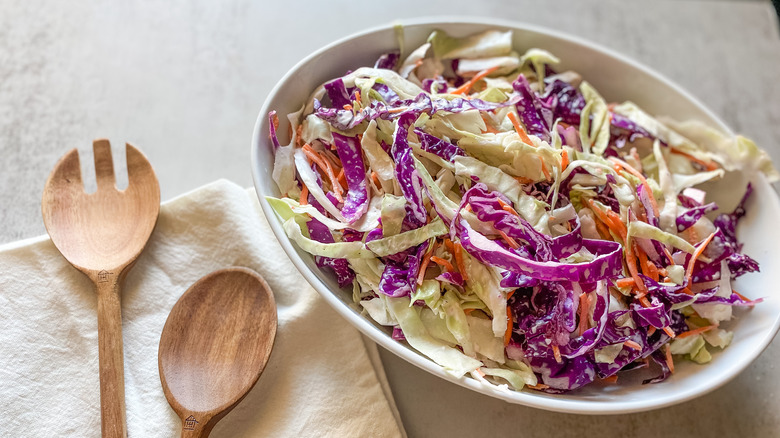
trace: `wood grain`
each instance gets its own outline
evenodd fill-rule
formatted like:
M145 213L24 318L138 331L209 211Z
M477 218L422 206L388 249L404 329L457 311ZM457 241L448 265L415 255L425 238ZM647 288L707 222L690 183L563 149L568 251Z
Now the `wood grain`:
M174 306L164 326L159 347L158 362L163 390L171 406L182 420L182 437L206 437L217 423L241 401L256 383L264 369L273 347L277 325L276 308L273 293L260 275L246 268L233 267L217 271L204 277L188 289Z
M158 182L150 164L143 154L131 145L126 145L129 186L121 191L116 189L110 145L107 140L99 139L93 143L97 184L97 192L89 194L85 193L82 181L78 152L73 148L57 164L46 182L42 202L42 213L45 226L55 246L71 264L85 274L95 285L97 293L98 315L98 340L102 437L127 437L124 390L124 376L121 307L121 284L148 241L159 215L160 193Z

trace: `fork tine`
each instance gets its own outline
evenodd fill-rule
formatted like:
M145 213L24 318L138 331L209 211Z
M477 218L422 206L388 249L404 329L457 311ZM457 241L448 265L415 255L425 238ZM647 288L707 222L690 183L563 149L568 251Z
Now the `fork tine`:
M115 186L115 180L110 143L108 139L96 139L93 143L93 149L96 177L98 190L108 188Z
M153 180L157 183L156 175L149 161L143 153L129 143L126 143L126 156L128 180L128 184L131 185L140 181L148 181Z
M78 150L77 148L73 148L64 155L59 161L55 167L55 170L49 178L50 180L57 179L64 179L69 184L79 190L83 190L83 184Z

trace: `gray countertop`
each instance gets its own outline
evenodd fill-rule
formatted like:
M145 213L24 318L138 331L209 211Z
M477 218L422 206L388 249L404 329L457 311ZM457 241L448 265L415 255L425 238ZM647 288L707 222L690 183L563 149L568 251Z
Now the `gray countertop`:
M205 1L171 1L161 10L156 2L57 2L0 0L0 244L45 233L40 214L40 198L44 181L57 159L73 146L86 151L95 137L109 137L117 147L126 140L142 148L157 170L164 200L222 177L250 187L249 141L259 108L276 81L301 58L322 45L359 30L403 18L474 12L479 16L521 21L564 30L622 53L661 72L700 99L736 131L752 138L780 163L780 87L775 86L780 64L780 40L775 13L770 2L732 1L493 1L361 2L304 0L295 2ZM593 417L552 413L501 402L443 381L381 350L382 359L409 436L584 436L780 436L780 380L774 364L780 359L780 345L776 342L740 376L709 395L681 405L649 413Z

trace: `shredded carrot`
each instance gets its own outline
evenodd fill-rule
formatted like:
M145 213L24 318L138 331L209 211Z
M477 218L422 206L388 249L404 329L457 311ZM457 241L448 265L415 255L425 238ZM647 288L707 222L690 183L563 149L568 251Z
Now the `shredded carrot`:
M504 204L502 207L503 210L508 212L516 216L519 216L519 213L511 206L507 204Z
M455 244L453 241L454 245L454 255L458 269L462 276L464 281L468 281L468 277L465 268L462 251L462 247L460 243Z
M515 292L515 290L510 290L506 295L506 301L508 302L511 298Z
M579 295L579 322L578 329L580 336L587 330L588 326L588 322L590 309L589 310L590 304L589 296L586 292Z
M642 349L641 345L631 340L627 340L623 342L625 346L635 350L640 350Z
M495 71L499 68L499 66L495 66L479 72L473 77L455 90L449 94L467 94L470 90L476 83Z
M455 271L455 267L447 260L436 256L431 256L430 259L432 261L443 268L447 272L453 272Z
M343 168L342 168L339 173L337 177L337 179L339 183L343 189L347 189L348 185Z
M498 201L499 204L503 210L511 213L515 215L519 215L518 214L514 209L514 208L499 198Z
M398 107L394 108L391 108L386 111L389 113L396 113L405 111L409 109L408 107Z
M309 192L307 187L306 184L302 184L302 187L299 199L299 204L302 205L307 205L308 203L308 196Z
M670 265L675 265L675 262L672 255L668 249L664 246L663 248L665 256L666 256L668 260Z
M535 181L531 179L526 177L518 176L514 176L516 177L512 177L516 180L521 184L530 184L534 182Z
M296 145L299 146L303 143L302 134L302 125L299 124L296 129Z
M424 260L420 266L420 271L417 275L417 284L422 284L422 282L425 278L425 272L428 268L428 264L431 262L431 258L429 257Z
M611 229L612 222L605 212L595 205L595 203L593 200L589 200L588 203L592 211L596 217L602 223ZM615 231L617 230L612 230Z
M546 181L552 180L550 172L546 164L542 159L541 162L541 169Z
M682 289L682 292L688 295L689 295L693 296L694 294L690 288L686 286L686 287Z
M598 221L594 221L596 225L598 231L601 236L604 240L612 240L612 237L608 229L604 223L599 220Z
M613 375L608 377L607 377L600 379L605 382L614 384L617 383L618 379L618 375L616 374Z
M338 190L339 192L343 194L343 190L342 189L346 190L346 186L347 186L343 168L339 168L338 174L336 169L331 162L324 153L318 154L321 156L328 167L328 171L329 173L337 175L336 179L338 188L334 188L334 191Z
M624 277L626 278L621 278L615 281L616 286L620 288L629 287L634 285L636 280L632 277Z
M632 244L633 249L637 256L639 261L639 267L644 275L650 277L649 273L649 267L648 265L649 261L645 252L636 244Z
M561 171L565 170L569 163L569 159L567 150L563 148L561 156Z
M272 118L272 122L274 129L274 131L278 131L279 127L279 120L278 116L274 111Z
M691 278L696 260L704 251L707 246L713 238L716 233L714 232L697 247L692 256L686 271L685 284L690 284Z
M606 225L620 237L625 241L627 236L627 228L620 218L618 214L613 211L609 208L602 210L596 206L594 200L589 198L588 202L591 209L605 225Z
M689 160L698 164L699 164L709 171L716 170L720 167L717 163L710 161L705 161L687 153L673 147L670 148L671 153L683 156Z
M554 355L554 357L557 363L562 363L562 357L559 348L559 346L553 343L551 347Z
M493 122L487 118L483 113L481 116L485 124L486 128L482 133L498 133L499 131L493 126Z
M355 90L355 98L356 106L360 104L361 102L361 95L359 90Z
M520 124L515 113L510 111L507 115L512 123L521 140L526 144L534 146L534 144L530 138Z
M504 232L500 230L496 230L502 238L511 248L516 249L520 247L516 240L509 236Z
M652 261L648 261L646 265L647 265L647 269L649 274L648 276L652 279L657 282L660 280L659 271L659 270L656 266Z
M648 327L647 336L651 336L656 332L656 328L653 326Z
M473 210L470 204L466 204L466 207L464 209L468 212L472 212Z
M417 279L417 283L418 285L422 283L428 266L431 260L430 260L436 246L435 241L434 243L424 256L421 263Z
M313 162L319 166L321 170L325 172L332 183L337 181L335 173L333 167L328 160L318 153L307 143L302 146L302 148L305 154L310 161Z
M637 177L642 183L643 187L648 197L653 210L656 217L660 216L659 215L659 210L658 205L655 199L644 175L626 162L615 157L609 157L608 159L615 164L629 172L631 174Z
M650 278L655 281L659 281L658 271L654 263L649 260L646 253L642 248L635 244L633 246L636 253L639 259L640 267L644 275Z
M667 326L668 327L664 327L663 330L669 337L673 338L677 337L676 336L674 332L671 328Z
M321 153L324 157L330 161L334 168L334 170L339 167L339 169L343 167L341 162L339 158L332 152L326 149L321 152Z
M635 281L635 287L642 292L646 292L646 286L639 276L636 260L634 252L627 248L624 250L625 260L630 274Z
M673 358L671 353L671 349L669 344L666 344L665 348L666 352L666 361L667 365L672 373L674 373L674 365Z
M628 234L628 230L616 213L609 209L607 209L606 212L607 222L603 222L615 235L619 237L625 242Z
M513 324L513 319L511 309L508 305L506 309L507 317L507 326L504 337L504 346L508 345L511 339Z
M331 182L335 196L341 203L343 200L342 193L342 189L334 172L333 168L328 160L324 159L321 155L317 154L309 144L304 144L302 148L305 154L311 161L316 163L320 168L326 172Z
M744 301L751 303L754 303L755 301L748 298L743 295L735 290L732 289L732 292L738 296L738 297Z
M381 184L378 178L377 172L373 171L371 173L371 178L375 184L377 188L381 188Z
M668 276L668 272L666 268L657 268L658 273L660 277L666 277Z
M641 294L637 295L637 298L642 306L646 308L651 306L651 304L647 298L646 294L647 293L643 292Z
M351 111L353 108L351 104L344 104L343 107L344 110Z
M708 325L710 326L706 326L695 329L689 330L678 335L677 336L678 339L680 339L700 334L708 331L712 329L718 327L715 325Z
M548 387L550 386L542 383L538 383L535 385L526 385L528 388L536 390L542 390L550 388Z

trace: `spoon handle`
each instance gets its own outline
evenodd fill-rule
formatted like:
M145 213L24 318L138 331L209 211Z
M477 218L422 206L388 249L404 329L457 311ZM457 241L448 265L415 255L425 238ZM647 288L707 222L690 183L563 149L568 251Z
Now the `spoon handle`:
M123 355L122 327L120 291L119 279L117 275L105 275L104 270L104 275L99 275L94 279L97 290L98 321L99 361L101 413L101 429L103 438L123 438L127 437L124 388Z

